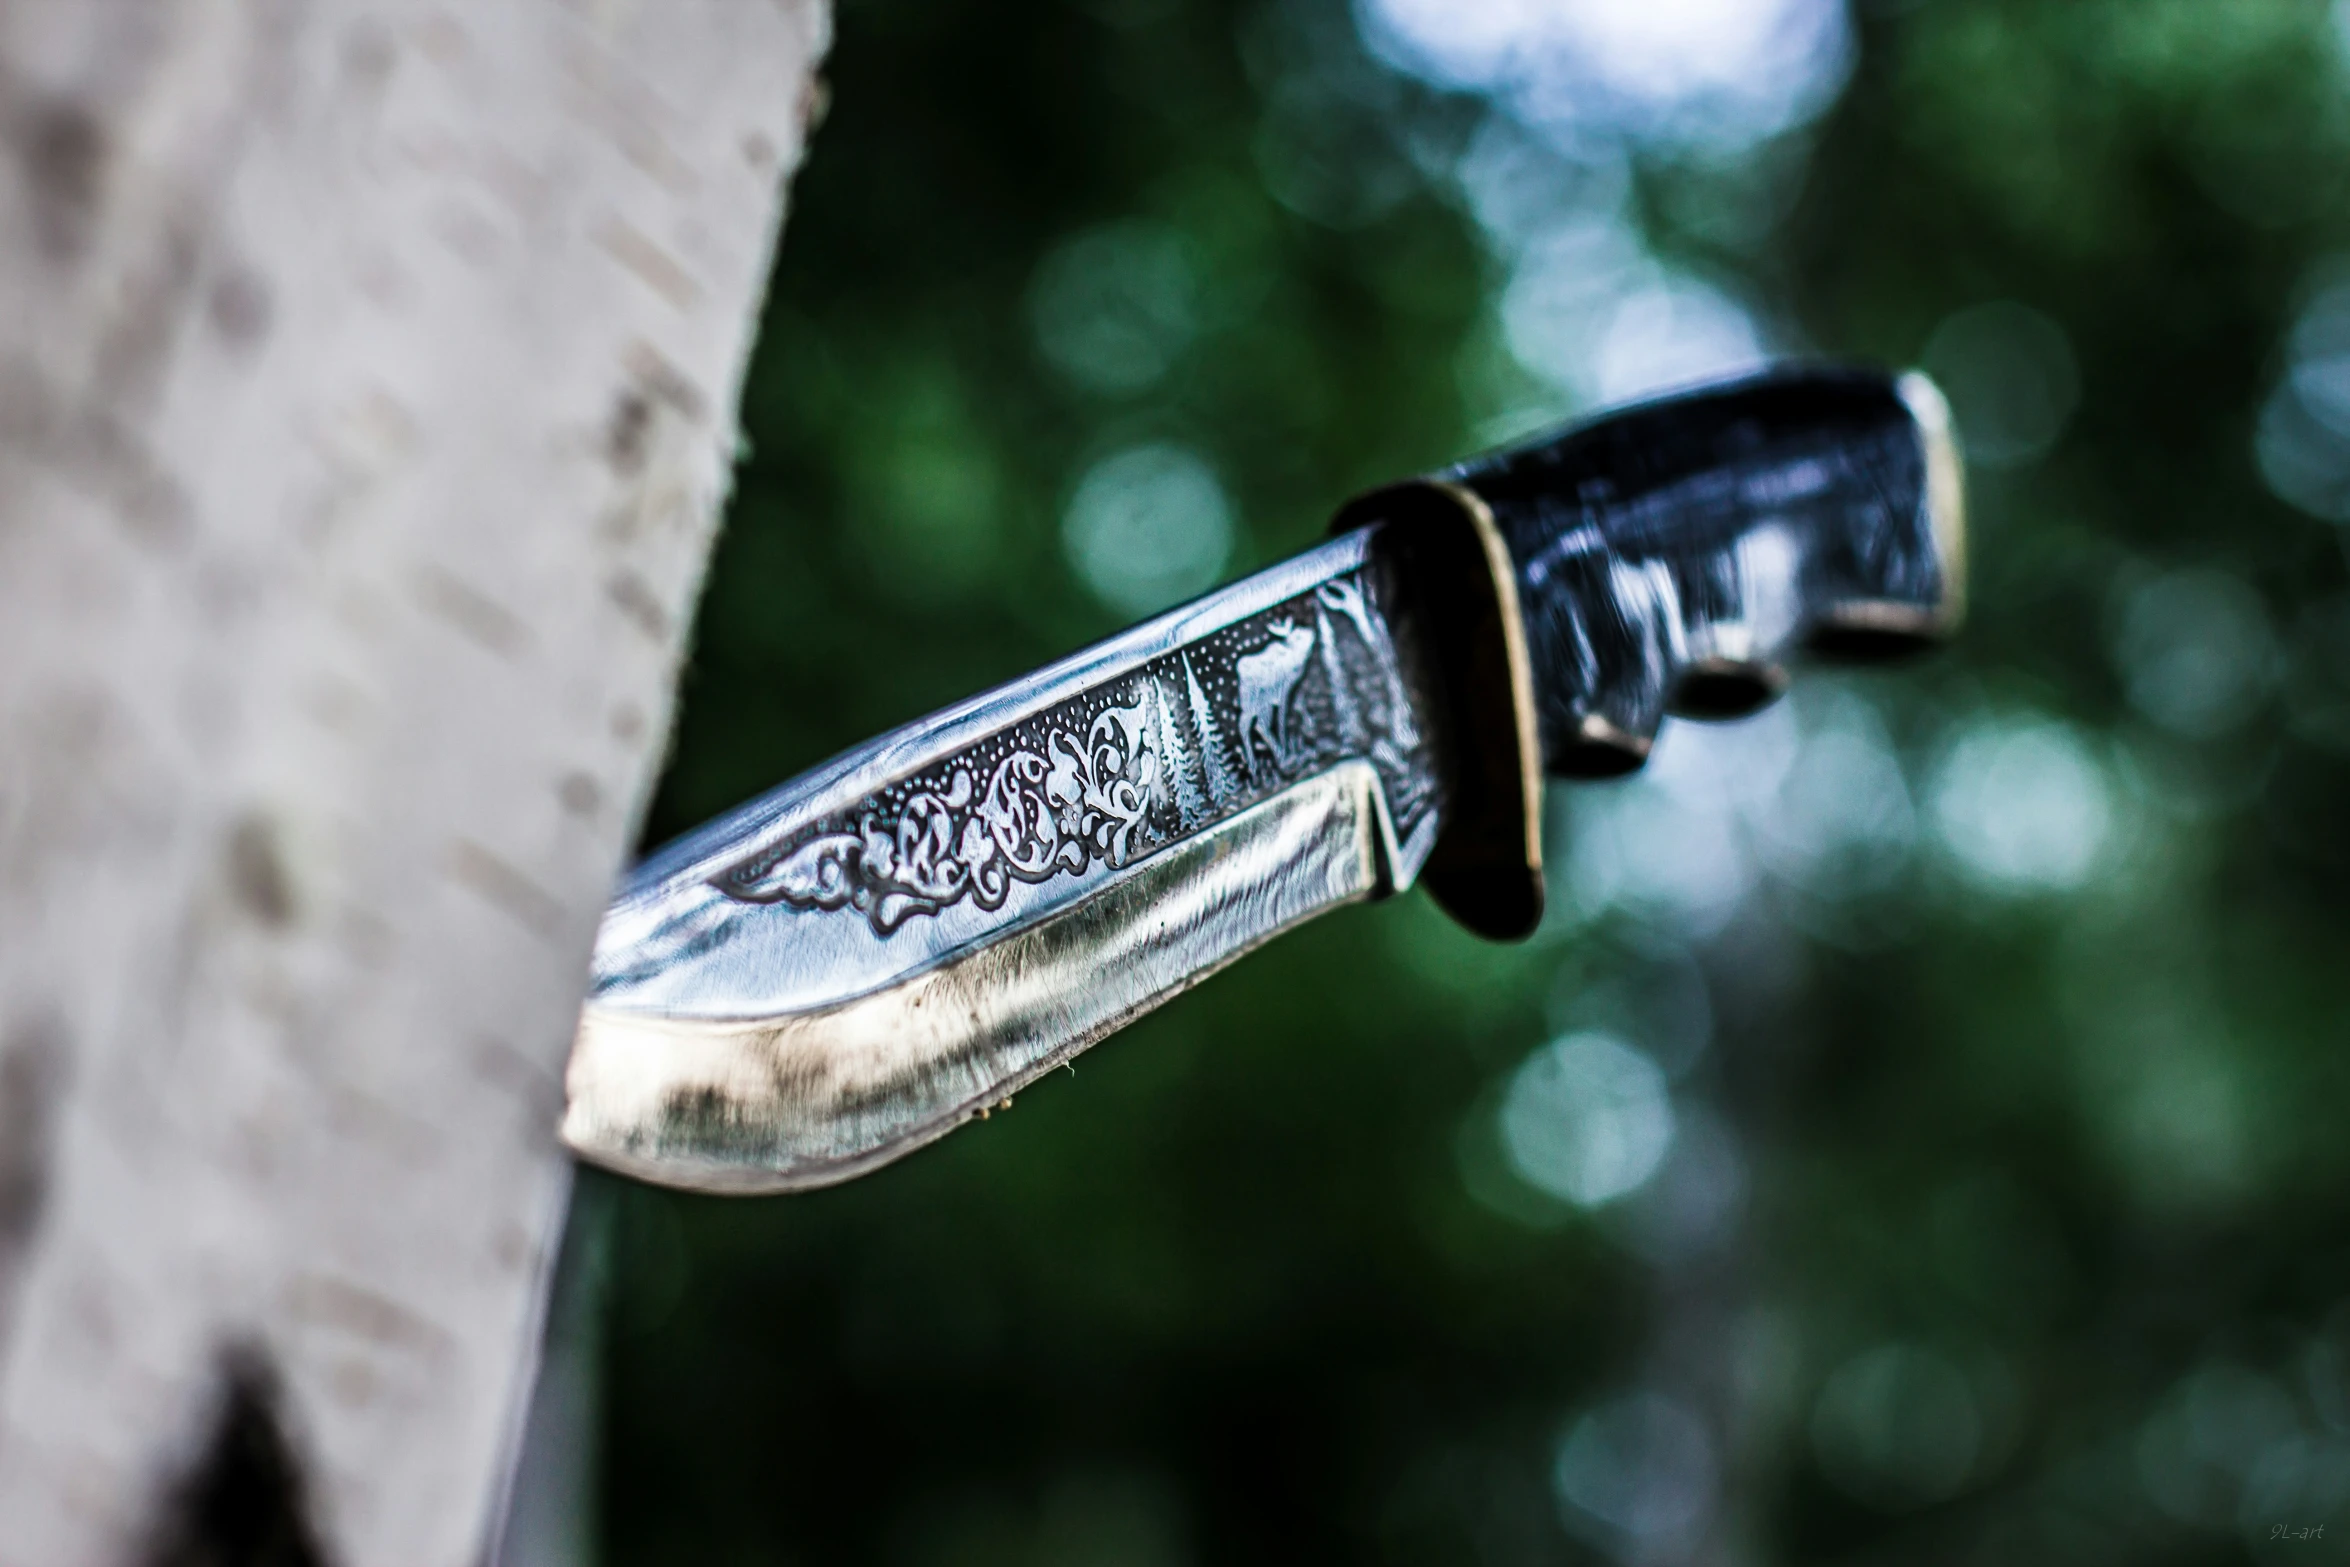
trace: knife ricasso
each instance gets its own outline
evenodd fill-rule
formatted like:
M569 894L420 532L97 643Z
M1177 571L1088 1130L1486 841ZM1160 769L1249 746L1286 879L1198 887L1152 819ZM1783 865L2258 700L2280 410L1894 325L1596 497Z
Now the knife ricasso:
M583 1012L569 1067L563 1139L581 1158L657 1183L710 1192L778 1193L840 1183L890 1161L978 1117L1110 1033L1274 937L1335 906L1396 891L1415 855L1399 844L1376 770L1349 760L1143 861L1072 907L870 993L811 1012L748 1020L695 1020L590 1004Z

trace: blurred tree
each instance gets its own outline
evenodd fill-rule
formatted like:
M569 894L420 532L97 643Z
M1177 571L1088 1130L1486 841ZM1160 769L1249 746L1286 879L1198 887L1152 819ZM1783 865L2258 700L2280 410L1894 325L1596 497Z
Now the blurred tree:
M631 16L539 1L457 11L406 0L158 7L119 0L18 0L0 17L0 797L0 1561L12 1567L477 1563L489 1548L567 1175L552 1122L588 944L656 761L687 609L723 495L734 399L827 16L814 0L752 8L694 0Z

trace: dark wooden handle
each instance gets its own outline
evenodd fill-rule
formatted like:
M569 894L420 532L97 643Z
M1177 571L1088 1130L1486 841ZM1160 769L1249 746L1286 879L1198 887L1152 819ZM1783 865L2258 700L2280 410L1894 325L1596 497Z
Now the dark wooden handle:
M1800 645L1843 656L1883 656L1936 640L1954 627L1962 606L1962 506L1959 465L1942 397L1923 376L1804 366L1628 408L1525 446L1468 461L1435 477L1473 492L1488 508L1510 552L1532 673L1544 768L1561 776L1611 775L1639 766L1665 713L1716 719L1750 713L1784 689L1786 656Z
M1934 642L1956 627L1963 601L1963 496L1960 464L1942 395L1922 376L1820 366L1785 369L1640 404L1429 476L1359 496L1340 511L1333 529L1381 525L1381 548L1398 556L1441 687L1450 798L1448 821L1420 878L1441 904L1476 931L1503 939L1530 933L1541 916L1540 776L1609 777L1640 767L1665 714L1726 719L1754 711L1785 688L1787 656L1800 646L1847 658L1882 658Z

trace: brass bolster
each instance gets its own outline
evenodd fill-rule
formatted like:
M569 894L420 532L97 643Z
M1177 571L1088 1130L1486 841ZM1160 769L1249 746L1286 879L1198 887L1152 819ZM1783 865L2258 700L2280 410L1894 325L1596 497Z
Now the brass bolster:
M1369 492L1344 505L1332 523L1333 534L1374 523L1384 524L1379 548L1394 552L1411 593L1411 613L1422 617L1438 680L1449 789L1444 825L1419 878L1439 905L1469 929L1490 939L1520 940L1537 928L1545 902L1541 841L1542 771L1532 672L1508 548L1485 501L1464 486L1437 480L1415 480Z

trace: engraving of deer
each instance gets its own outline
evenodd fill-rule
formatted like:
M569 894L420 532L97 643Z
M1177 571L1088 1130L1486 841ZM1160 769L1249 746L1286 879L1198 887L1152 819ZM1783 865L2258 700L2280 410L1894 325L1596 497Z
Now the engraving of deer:
M1283 618L1270 625L1271 639L1260 648L1237 659L1234 666L1238 689L1238 708L1243 751L1253 779L1259 774L1257 748L1261 743L1277 775L1286 774L1295 764L1289 707L1317 638L1314 631Z

